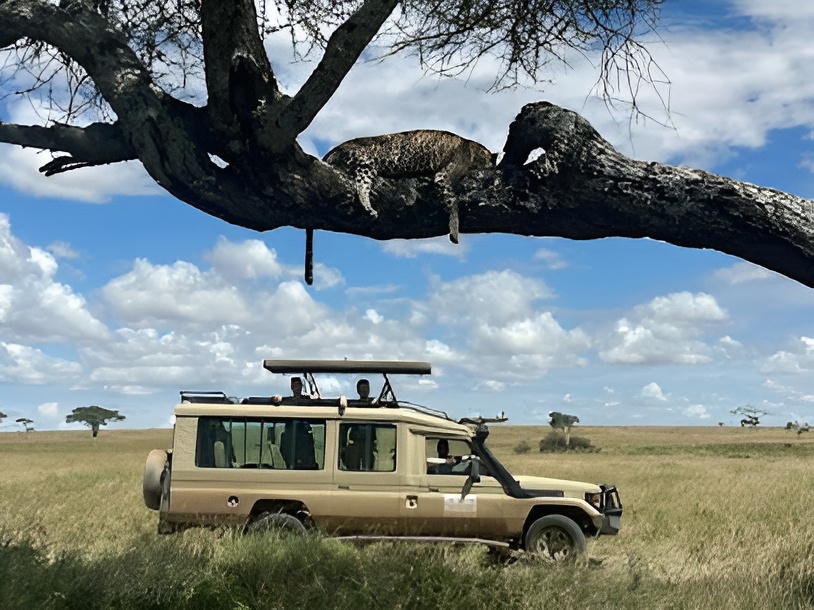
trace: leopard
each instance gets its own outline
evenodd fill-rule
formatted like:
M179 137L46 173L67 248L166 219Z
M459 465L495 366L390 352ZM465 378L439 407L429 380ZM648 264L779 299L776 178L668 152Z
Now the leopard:
M352 139L333 148L323 157L323 161L349 174L354 182L359 201L366 211L375 219L379 214L370 203L371 187L376 176L388 178L431 177L441 192L442 199L449 214L449 239L457 244L459 240L459 209L453 188L468 171L494 168L496 156L481 144L447 131L423 129Z

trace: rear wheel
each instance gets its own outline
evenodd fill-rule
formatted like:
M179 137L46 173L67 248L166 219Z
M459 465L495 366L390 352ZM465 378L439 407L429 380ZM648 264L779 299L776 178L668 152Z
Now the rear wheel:
M272 512L266 511L261 514L247 526L247 533L257 533L274 532L282 534L300 536L307 533L307 529L303 522L295 516L287 513Z
M549 562L571 562L586 551L587 545L585 537L581 529L573 520L561 515L548 515L538 519L532 523L525 536L524 543L526 551L532 553Z

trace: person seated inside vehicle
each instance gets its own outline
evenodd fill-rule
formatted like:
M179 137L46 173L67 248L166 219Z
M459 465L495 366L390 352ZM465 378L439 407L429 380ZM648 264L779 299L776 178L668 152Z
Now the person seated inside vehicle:
M461 462L461 456L449 456L449 443L447 439L439 439L436 446L437 459L428 464L427 474L453 474L453 467Z
M301 377L291 377L290 387L292 392L292 397L293 401L304 399L310 399L311 396L303 393L303 383ZM281 405L284 398L279 395L275 395L270 398L273 405Z
M356 388L359 398L358 400L363 403L371 403L374 401L370 396L370 384L368 380L363 378L358 381L356 385Z
M356 426L350 428L348 439L348 443L344 450L344 469L352 471L360 471L365 469L364 450L364 444L365 436L363 430Z

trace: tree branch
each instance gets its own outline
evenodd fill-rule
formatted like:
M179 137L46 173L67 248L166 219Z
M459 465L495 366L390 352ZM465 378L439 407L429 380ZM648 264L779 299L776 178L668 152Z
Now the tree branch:
M79 167L112 163L138 158L136 152L128 145L118 124L95 123L84 128L59 124L48 127L36 126L28 126L0 123L0 142L69 153L70 156L57 157L39 169L47 176Z
M201 17L209 111L211 119L221 133L233 133L233 138L244 139L252 137L252 129L256 120L255 114L264 104L274 108L283 95L275 79L259 32L254 0L235 0L228 2L221 0L201 0ZM242 145L235 143L230 146L239 151Z
M511 126L502 166L507 187L529 193L522 205L539 217L523 231L513 224L511 232L533 235L557 235L574 239L589 239L612 236L647 237L686 247L713 249L746 259L814 288L814 202L771 189L696 170L633 160L618 153L578 114L547 103L527 105ZM496 230L494 219L478 214L466 228L476 231L487 225ZM545 148L545 156L524 167L520 166L532 149Z
M336 91L347 74L398 4L398 0L367 0L356 12L331 35L321 61L294 97L280 114L277 119L274 133L269 134L265 141L270 150L281 150L300 133L304 131Z

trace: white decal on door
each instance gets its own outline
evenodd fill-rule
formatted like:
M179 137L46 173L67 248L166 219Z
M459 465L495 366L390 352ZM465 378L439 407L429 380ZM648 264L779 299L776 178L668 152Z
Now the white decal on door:
M460 494L444 494L444 513L467 514L471 516L475 516L477 509L477 496L473 494L469 494L465 498L461 499Z

